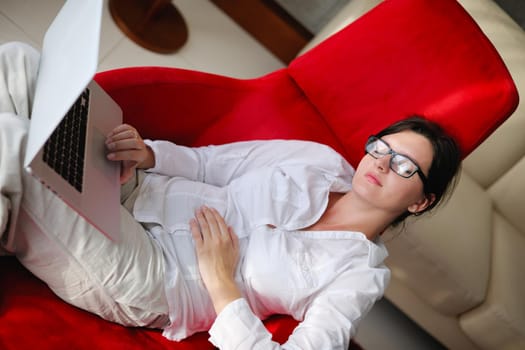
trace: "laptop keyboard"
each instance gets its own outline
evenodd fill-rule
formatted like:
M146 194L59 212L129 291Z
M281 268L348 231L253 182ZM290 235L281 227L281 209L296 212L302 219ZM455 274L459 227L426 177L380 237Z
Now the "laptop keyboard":
M85 146L86 142L87 120L89 101L89 89L86 89L77 100L57 127L46 143L44 147L43 157L45 162L57 173L79 192L82 192L83 182Z

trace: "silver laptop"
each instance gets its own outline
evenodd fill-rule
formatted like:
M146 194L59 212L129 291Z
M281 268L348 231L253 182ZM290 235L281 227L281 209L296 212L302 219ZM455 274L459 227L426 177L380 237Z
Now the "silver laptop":
M97 68L103 0L68 0L57 15L45 35L31 116L27 147L24 164L27 170L53 191L82 216L112 240L118 241L120 230L120 203L119 164L106 160L105 136L116 126L122 122L122 112L118 105L92 80L96 72Z

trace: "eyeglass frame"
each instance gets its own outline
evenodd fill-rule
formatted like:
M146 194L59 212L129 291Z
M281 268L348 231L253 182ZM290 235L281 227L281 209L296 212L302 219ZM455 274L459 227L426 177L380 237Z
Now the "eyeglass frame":
M390 155L389 167L393 172L401 177L406 178L411 178L416 172L422 181L425 189L427 186L427 182L428 182L427 178L416 161L415 161L410 157L404 154L399 153L393 150L389 144L381 138L374 135L370 135L365 144L365 154L369 155L375 159L379 159L384 157ZM394 170L392 166L393 162L393 158L396 156L400 156L405 158L409 160L416 166L416 170L412 174L405 176L401 174ZM389 150L388 152L380 157L376 157L367 150L369 143L379 141L386 145Z

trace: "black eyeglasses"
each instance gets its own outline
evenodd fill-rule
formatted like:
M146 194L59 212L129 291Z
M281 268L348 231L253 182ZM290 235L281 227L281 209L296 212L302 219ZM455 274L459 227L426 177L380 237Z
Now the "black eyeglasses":
M416 173L419 175L425 187L427 183L427 179L416 162L409 157L398 153L392 150L388 143L377 137L371 136L366 143L365 150L366 153L377 159L382 158L388 155L391 155L389 166L390 169L400 176L408 179Z

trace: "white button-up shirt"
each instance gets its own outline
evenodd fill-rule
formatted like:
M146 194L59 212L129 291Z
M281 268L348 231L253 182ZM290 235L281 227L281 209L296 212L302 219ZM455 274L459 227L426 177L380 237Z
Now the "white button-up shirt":
M134 216L145 225L163 249L166 262L166 289L171 323L162 333L169 339L180 340L196 332L210 329L211 343L222 349L273 349L281 346L273 341L260 320L274 314L286 314L301 321L282 349L347 349L350 338L355 334L357 323L384 292L390 275L383 262L388 253L382 244L370 241L361 232L333 231L302 231L320 218L327 206L329 192L350 192L354 170L338 153L326 146L311 142L275 140L242 142L227 145L190 148L163 141L146 141L155 152L156 164L144 181L134 207ZM240 238L240 259L235 277L244 298L232 302L217 316L199 273L193 240L188 223L202 204L216 208Z

